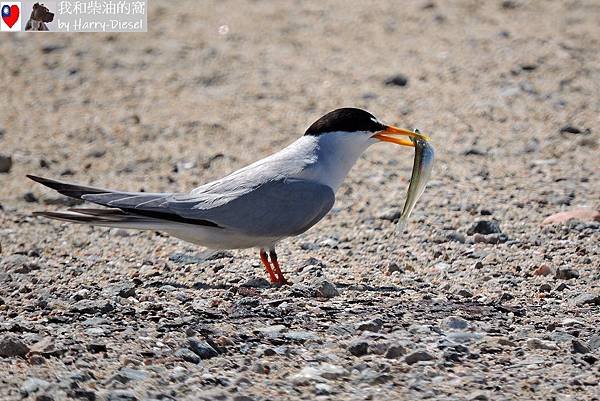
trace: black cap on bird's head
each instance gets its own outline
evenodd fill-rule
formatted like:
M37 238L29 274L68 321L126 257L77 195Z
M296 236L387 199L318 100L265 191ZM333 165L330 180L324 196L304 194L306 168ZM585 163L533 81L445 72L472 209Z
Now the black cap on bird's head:
M310 136L318 136L325 133L334 132L347 132L366 131L375 133L380 131L385 130L386 126L378 121L376 117L364 110L356 108L340 108L326 114L311 125L304 134Z
M386 125L381 122L373 115L365 110L357 108L340 108L326 114L311 125L305 132L304 136L319 136L327 133L340 132L365 132L374 134L370 136L381 141L390 142L406 146L414 146L413 141L398 136L405 136L427 140L429 139L421 134L408 130Z

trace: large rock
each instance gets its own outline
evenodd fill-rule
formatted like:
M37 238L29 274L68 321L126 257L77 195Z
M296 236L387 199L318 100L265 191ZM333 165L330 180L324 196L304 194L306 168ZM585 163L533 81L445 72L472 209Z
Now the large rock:
M575 297L572 301L576 306L595 305L600 305L600 294L587 293L583 293Z
M215 357L219 355L218 351L206 341L192 338L189 341L189 349L197 355L202 359L209 359Z
M0 173L9 173L12 167L12 160L11 156L0 155Z
M590 221L600 221L600 211L590 208L577 208L571 210L558 213L552 215L548 217L542 221L542 225L551 225L566 224L569 220Z
M0 338L0 357L25 357L30 350L30 348L21 341L16 335L12 334L7 334Z
M469 322L464 319L458 316L450 316L444 320L444 323L448 328L458 330L464 330L468 328L469 326Z
M28 378L23 384L21 388L21 393L24 397L46 389L50 386L49 382L45 380L37 378Z
M560 268L556 271L555 276L555 278L558 279L565 280L569 280L579 278L579 273L577 270L569 268Z
M359 331L379 332L383 324L382 320L378 318L377 318L361 322L356 325L356 330Z
M107 313L113 310L114 306L110 302L101 300L95 301L97 300L82 299L71 306L70 311L74 313L85 314L102 314Z
M324 363L317 366L307 366L291 377L292 382L297 385L304 385L310 382L323 382L329 380L336 380L349 375L347 370L340 366Z
M139 399L138 398L135 392L131 390L113 390L108 393L107 398L108 401L136 401Z
M415 351L405 357L405 362L410 365L423 361L430 361L436 359L433 355L426 351Z
M123 298L134 297L136 294L135 285L130 282L126 282L120 283L110 285L103 289L103 292L111 296L118 296Z
M190 350L191 349L185 348L180 348L173 354L177 357L183 359L183 360L194 364L198 364L200 361L200 357Z
M479 220L472 224L472 225L467 231L467 235L481 234L485 235L494 234L502 234L502 232L499 225L497 221L491 220Z
M550 350L554 351L559 349L555 342L543 340L536 338L531 338L526 341L527 346L531 349L542 350Z
M405 355L407 351L406 348L401 345L391 345L386 351L386 352L384 356L389 359L397 359Z
M41 267L34 259L23 255L15 254L17 255L10 255L0 259L0 271L7 272L12 272L16 273L25 274L35 270L39 270Z
M124 384L133 381L145 380L148 376L148 372L127 367L123 367L113 376L113 380L116 380Z
M332 298L339 295L339 292L334 284L324 279L320 278L316 278L311 281L309 285L311 292L315 297L322 298Z
M353 340L348 346L348 351L353 355L358 357L366 355L368 352L369 342L363 339L356 339L358 340Z

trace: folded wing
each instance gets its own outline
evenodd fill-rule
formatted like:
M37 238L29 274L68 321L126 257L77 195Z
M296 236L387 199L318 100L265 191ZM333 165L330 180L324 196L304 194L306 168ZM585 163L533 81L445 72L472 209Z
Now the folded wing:
M62 194L112 208L113 212L103 209L78 209L67 212L41 212L42 216L69 221L99 225L151 229L159 230L167 225L188 224L199 225L217 229L231 230L248 235L279 237L296 235L305 231L321 219L332 208L335 198L334 193L330 187L310 181L291 179L280 179L263 183L250 190L240 191L229 186L221 191L213 185L207 194L197 190L189 194L123 192L78 185L34 176L28 177L53 189ZM226 202L214 202L215 198L227 198Z
M282 237L296 235L306 231L324 217L332 207L335 201L335 196L333 191L330 187L311 181L296 179L282 179L275 181L267 182L242 195L236 197L225 204L207 209L203 209L204 205L197 203L191 198L184 201L173 200L168 203L168 208L179 215L192 219L200 216L214 222L227 229L232 229L249 235Z

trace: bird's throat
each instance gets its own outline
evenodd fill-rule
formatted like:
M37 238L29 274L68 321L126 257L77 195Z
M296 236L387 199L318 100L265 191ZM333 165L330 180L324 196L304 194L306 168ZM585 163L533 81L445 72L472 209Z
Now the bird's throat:
M340 132L338 133L329 133L316 137L308 137L308 139L314 141L315 162L308 165L302 172L300 178L310 179L333 188L334 193L338 189L358 159L371 143L366 135L362 133L354 133Z

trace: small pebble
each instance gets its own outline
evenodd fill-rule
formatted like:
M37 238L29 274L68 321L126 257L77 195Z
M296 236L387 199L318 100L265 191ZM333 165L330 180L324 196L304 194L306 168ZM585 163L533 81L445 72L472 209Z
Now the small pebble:
M565 125L560 128L559 132L561 133L576 134L580 134L584 133L586 134L590 132L587 129L583 130L581 129L572 125Z
M465 298L471 298L473 297L473 293L470 291L464 288L461 288L455 293L459 296Z
M560 268L556 271L555 276L555 278L558 279L565 280L569 280L579 278L579 273L577 270L569 268Z
M445 319L445 324L448 328L458 330L464 330L468 328L469 326L469 322L464 319L460 317L456 316L450 316Z
M404 271L397 263L393 262L387 262L389 263L385 264L385 274L388 275L392 274L396 272L401 273L405 272Z
M536 276L546 276L552 274L552 269L547 265L541 265L535 270L533 274Z
M380 219L394 222L399 219L399 218L401 214L401 210L396 208L390 208L392 209L387 209L380 213L377 217Z
M451 242L465 243L466 242L466 238L465 235L455 231L452 231L446 234L446 236L447 240Z
M261 277L254 277L241 284L241 287L256 288L268 288L270 287L270 283L265 278Z
M556 350L560 349L558 347L554 342L548 341L543 340L535 338L531 338L526 341L527 346L531 349L540 350Z
M28 192L23 195L23 200L28 203L37 203L38 201L37 197L31 192Z
M385 358L390 359L397 359L405 355L407 351L403 346L399 345L391 345L387 350L385 354Z
M384 84L388 86L396 86L403 87L407 86L408 82L408 78L406 75L402 74L396 74L389 77L384 80Z

